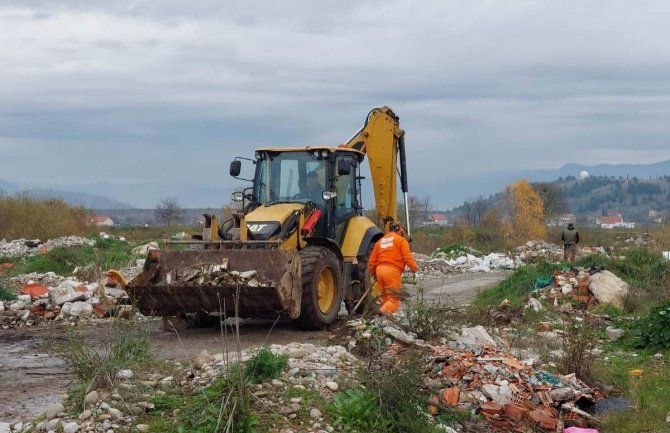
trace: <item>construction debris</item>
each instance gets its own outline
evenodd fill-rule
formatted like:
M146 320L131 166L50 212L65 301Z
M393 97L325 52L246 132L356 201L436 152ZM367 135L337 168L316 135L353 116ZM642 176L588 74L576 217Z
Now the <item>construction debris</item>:
M9 302L0 301L0 326L4 329L45 324L54 321L60 322L65 321L75 324L82 319L87 319L93 316L104 317L112 315L127 316L130 311L128 296L116 279L109 277L103 285L97 282L91 282L81 281L73 277L66 278L50 272L45 274L34 273L22 275L9 279L10 283L20 285L20 294L15 301ZM140 270L130 268L123 272L129 275L137 274Z
M136 247L131 250L131 254L139 256L145 256L151 251L160 249L157 242L150 242L146 244Z
M9 242L5 240L0 240L0 257L18 257L29 256L47 252L55 248L62 247L68 248L75 247L91 246L95 245L95 241L88 239L75 236L68 236L49 240L45 244L39 240L32 240L20 239Z

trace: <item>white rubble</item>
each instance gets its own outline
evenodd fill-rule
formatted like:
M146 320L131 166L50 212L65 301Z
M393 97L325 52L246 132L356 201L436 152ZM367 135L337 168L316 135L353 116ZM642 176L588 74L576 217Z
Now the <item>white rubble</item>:
M629 295L630 289L629 285L614 274L606 270L594 274L590 277L589 288L600 304L610 304L622 310Z
M486 346L498 347L495 341L481 325L469 328L462 328L461 335L456 342L457 346L462 349L479 348Z
M76 236L68 236L48 240L45 244L38 239L33 240L25 239L20 239L9 241L3 240L0 244L0 257L19 257L35 255L59 247L67 247L65 248L75 247L94 246L96 241Z
M146 244L136 247L131 250L131 254L136 255L147 255L150 251L159 249L159 246L157 242L150 242Z

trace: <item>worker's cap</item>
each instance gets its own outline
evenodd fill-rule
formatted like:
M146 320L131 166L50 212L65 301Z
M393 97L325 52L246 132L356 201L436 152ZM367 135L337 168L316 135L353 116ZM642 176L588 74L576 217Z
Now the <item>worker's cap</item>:
M400 231L401 227L400 224L396 223L391 223L389 227L390 230L395 232Z
M569 223L567 227L569 228L567 229L574 229L574 225L573 223Z

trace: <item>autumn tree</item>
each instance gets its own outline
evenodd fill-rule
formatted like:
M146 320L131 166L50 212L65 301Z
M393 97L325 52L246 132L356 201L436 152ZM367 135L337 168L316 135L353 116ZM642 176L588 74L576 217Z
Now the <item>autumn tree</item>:
M542 199L527 180L520 180L508 186L506 190L508 207L510 214L510 222L513 236L518 239L543 239L546 235L546 230L543 224L544 214Z

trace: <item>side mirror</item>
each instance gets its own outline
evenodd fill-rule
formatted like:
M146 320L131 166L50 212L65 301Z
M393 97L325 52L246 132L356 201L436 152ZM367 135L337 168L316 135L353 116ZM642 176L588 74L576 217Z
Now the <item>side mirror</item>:
M352 163L349 159L341 158L338 161L338 168L337 166L339 176L348 175L350 174L351 170Z
M241 171L241 161L239 160L235 160L231 162L229 172L232 177L236 177L240 175Z
M243 201L244 197L244 196L243 192L234 192L233 194L232 192L231 200L235 202L239 202Z
M327 190L322 192L322 197L324 201L328 201L336 198L337 196L337 192L335 191L329 191Z

